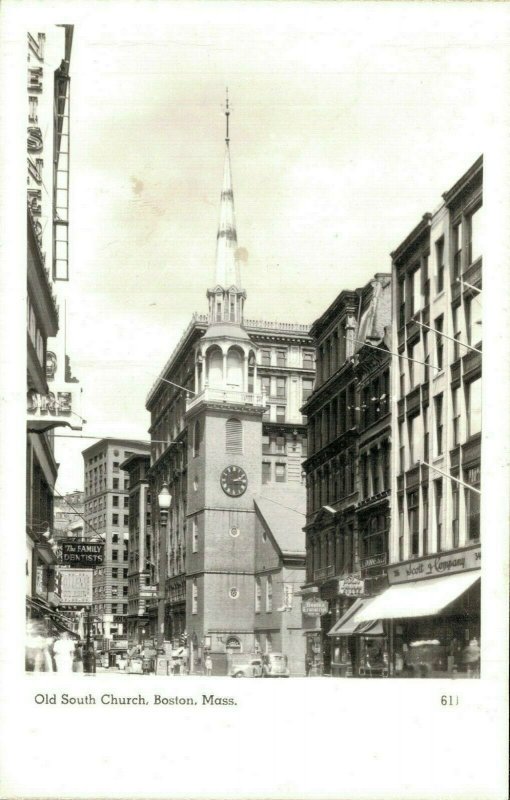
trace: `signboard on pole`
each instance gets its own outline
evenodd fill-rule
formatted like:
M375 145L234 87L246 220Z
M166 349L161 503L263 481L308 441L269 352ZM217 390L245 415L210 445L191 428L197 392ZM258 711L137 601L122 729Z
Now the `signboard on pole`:
M345 578L340 580L338 586L338 593L342 595L359 597L364 595L364 580L362 580L356 575L350 575Z
M92 542L80 540L62 541L62 565L80 569L81 568L91 568L103 565L104 559L104 542Z
M328 603L327 601L315 598L310 598L302 602L302 613L308 616L317 617L323 616L328 613Z
M83 606L92 604L93 571L90 569L78 570L76 569L60 570L60 594L62 606Z

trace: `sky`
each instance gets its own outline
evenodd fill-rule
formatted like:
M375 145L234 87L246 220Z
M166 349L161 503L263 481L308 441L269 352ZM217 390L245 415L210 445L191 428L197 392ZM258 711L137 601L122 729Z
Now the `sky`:
M214 283L215 247L224 154L224 88L229 88L231 153L238 240L248 255L241 274L248 295L245 317L311 324L342 290L364 285L375 272L390 271L390 254L424 215L441 204L441 196L484 151L485 139L499 112L487 100L487 79L499 46L505 45L505 27L493 24L500 9L477 4L259 3L159 4L106 4L76 18L72 56L70 244L70 279L67 292L67 344L73 371L83 386L83 435L148 439L149 416L145 409L145 397L195 311L206 313L206 288ZM81 452L92 440L57 439L58 490L62 492L84 487Z

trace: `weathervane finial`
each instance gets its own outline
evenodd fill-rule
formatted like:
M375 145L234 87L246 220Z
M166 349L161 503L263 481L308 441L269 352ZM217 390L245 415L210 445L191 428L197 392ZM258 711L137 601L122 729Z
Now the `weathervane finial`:
M226 126L226 136L225 140L227 145L229 144L229 117L230 113L229 106L228 87L226 87L226 102L225 106Z

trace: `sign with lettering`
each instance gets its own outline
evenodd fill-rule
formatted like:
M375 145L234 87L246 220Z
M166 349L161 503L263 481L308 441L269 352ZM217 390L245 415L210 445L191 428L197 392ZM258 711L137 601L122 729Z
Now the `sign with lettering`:
M470 547L437 554L433 556L395 564L388 566L388 579L390 584L413 581L431 577L435 577L481 568L481 547L478 545Z
M338 581L338 593L347 596L354 596L358 597L364 595L365 582L357 575L350 575L345 578Z
M306 599L302 604L302 613L308 616L315 617L319 617L324 615L328 613L329 606L327 601L314 598Z
M65 383L56 387L52 386L52 390L46 395L42 395L33 390L29 390L27 394L27 422L61 420L68 420L73 426L77 426L81 429L80 403L81 399L81 389L76 383Z
M74 541L66 541L62 542L62 565L79 568L89 567L89 568L103 565L104 559L104 543L72 540Z
M60 588L61 605L82 606L92 604L93 569L87 569L83 570L70 569L66 570L60 570L59 578Z
M367 569L373 567L380 566L384 566L387 561L387 553L382 553L380 554L374 555L366 557L360 560L360 567L363 569Z

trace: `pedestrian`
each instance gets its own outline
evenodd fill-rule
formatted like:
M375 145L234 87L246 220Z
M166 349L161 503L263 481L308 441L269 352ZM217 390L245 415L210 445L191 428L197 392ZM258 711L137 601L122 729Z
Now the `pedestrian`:
M73 664L73 671L82 673L84 671L83 658L83 650L80 642L76 647Z
M56 665L56 671L63 673L71 673L73 670L73 662L75 647L74 642L70 637L68 633L64 632L59 639L54 642L53 649Z
M212 674L212 665L213 667L211 655L209 654L208 653L205 659L205 664L206 676L211 676Z

